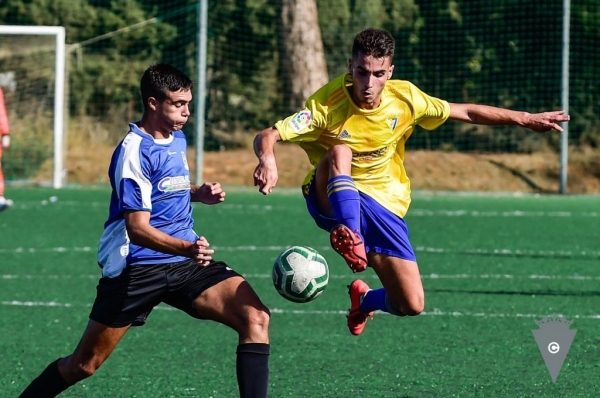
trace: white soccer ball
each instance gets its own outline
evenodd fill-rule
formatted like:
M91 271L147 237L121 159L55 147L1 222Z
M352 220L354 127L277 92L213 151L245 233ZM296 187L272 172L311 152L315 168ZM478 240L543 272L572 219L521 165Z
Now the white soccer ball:
M274 286L281 296L290 301L300 303L310 302L322 294L328 284L329 276L329 272L327 263L323 256L314 249L303 246L294 246L287 249L280 254L275 261L272 272L272 277Z

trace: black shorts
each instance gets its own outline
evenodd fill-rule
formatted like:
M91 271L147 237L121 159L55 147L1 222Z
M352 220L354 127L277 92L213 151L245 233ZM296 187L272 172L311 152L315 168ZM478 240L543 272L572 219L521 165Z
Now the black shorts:
M195 318L202 319L193 307L193 302L202 292L226 279L240 275L229 267L224 262L214 261L208 266L200 267L192 259L181 262L165 264L127 266L120 275L114 278L102 277L97 286L97 294L89 318L109 327L142 326L155 306L162 302L181 310Z

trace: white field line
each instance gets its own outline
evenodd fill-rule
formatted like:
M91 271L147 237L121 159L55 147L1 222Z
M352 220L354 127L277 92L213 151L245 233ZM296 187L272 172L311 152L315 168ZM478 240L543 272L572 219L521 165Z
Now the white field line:
M505 211L484 211L461 209L437 209L435 210L423 209L413 207L408 211L408 216L417 217L441 216L454 217L587 217L600 217L600 212L546 211L517 210ZM14 209L26 209L32 207L42 206L55 207L73 206L96 207L104 207L108 208L108 202L64 201L55 197L36 201L27 200L15 203ZM298 210L306 211L303 206L293 206L246 204L223 203L218 206L218 209L263 211Z
M542 318L548 316L548 314L516 313L494 313L461 311L445 311L435 308L431 311L425 311L418 316L437 316L460 317L497 318ZM7 306L34 307L63 307L67 308L78 307L91 307L91 304L74 305L70 303L44 302L22 301L1 301L0 305ZM298 310L275 308L270 309L272 314L314 315L346 315L348 310ZM600 314L582 315L575 314L565 316L570 319L600 319ZM161 304L155 308L156 310L175 311L180 310ZM377 311L377 313L388 315L390 314Z
M440 216L457 217L600 217L600 212L583 212L561 211L522 211L518 210L506 211L487 211L465 210L460 209L454 210L448 210L440 209L436 210L416 209L410 209L407 215L409 217L423 217L432 216L436 217Z
M440 254L458 254L477 255L496 256L519 257L540 257L563 258L579 257L596 258L600 258L600 251L594 250L543 250L509 249L502 248L494 249L458 249L438 248L422 246L417 246L413 248L417 252ZM60 247L40 248L30 247L4 248L0 249L0 254L5 253L44 253L53 252L57 253L68 252L88 252L97 251L96 247L85 246L83 247ZM280 252L290 247L289 245L259 246L250 245L246 246L211 246L216 251L237 252L239 251L244 252L248 251L259 252ZM332 251L331 247L327 246L314 247L316 250L324 252Z
M420 275L422 279L433 280L457 280L472 279L495 280L562 280L585 281L600 281L600 276L578 275L554 275L532 274L527 275L499 274L443 274L432 273ZM88 274L72 275L66 274L62 275L54 274L27 274L23 275L15 274L0 274L0 280L11 280L24 279L28 280L37 279L51 279L55 280L62 279L100 279L100 273L96 274ZM268 279L272 278L272 274L241 274L248 279ZM346 275L330 274L330 279L347 279L353 276L350 274ZM375 279L379 278L374 274L364 274L363 278Z

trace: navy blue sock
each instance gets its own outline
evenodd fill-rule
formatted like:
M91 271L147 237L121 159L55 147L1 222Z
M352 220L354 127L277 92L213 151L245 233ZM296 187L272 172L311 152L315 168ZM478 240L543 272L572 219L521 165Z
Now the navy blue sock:
M353 179L349 176L345 175L341 175L331 178L328 182L327 187L327 191L329 199L337 219L338 223L345 225L353 231L360 231L360 196Z
M405 314L391 304L384 288L369 290L364 296L360 306L363 312L367 313L378 310L384 312L392 314L398 316L404 316Z
M388 312L386 305L386 292L384 288L374 289L369 291L364 295L360 306L364 313L368 313L377 310Z
M58 361L61 359L57 359L46 367L46 369L35 379L27 387L19 396L19 398L36 398L55 397L65 390L70 386L63 378L58 369Z
M270 351L270 345L262 343L246 343L237 345L236 370L240 395L241 398L266 398L268 391L268 384L269 368L268 364Z

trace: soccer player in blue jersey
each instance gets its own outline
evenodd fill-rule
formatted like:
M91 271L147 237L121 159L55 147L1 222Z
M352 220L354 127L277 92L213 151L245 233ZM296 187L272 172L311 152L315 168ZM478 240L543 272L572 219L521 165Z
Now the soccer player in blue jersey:
M215 321L233 328L238 334L236 370L240 396L250 398L267 397L268 362L270 351L268 331L270 314L248 282L224 262L214 260L207 239L194 231L191 201L211 205L223 202L226 196L219 183L206 183L201 186L191 185L189 168L186 158L186 141L182 129L190 114L192 82L185 74L168 64L156 64L147 69L141 79L141 94L144 106L142 120L130 124L128 133L113 154L109 170L112 191L109 214L99 246L98 261L102 271L88 325L73 354L54 361L26 388L21 397L54 397L77 382L91 376L109 356L130 327L143 325L154 307L162 302L185 312L195 318ZM203 225L204 230L214 226Z
M254 172L254 183L265 196L273 191L278 178L274 147L279 140L295 142L305 150L313 167L303 182L303 191L309 212L319 227L330 232L330 244L345 260L353 272L360 272L371 266L384 286L373 290L359 278L349 285L350 308L347 320L349 330L354 335L362 334L367 320L377 310L400 316L414 316L424 311L424 293L419 270L404 218L411 200L409 180L404 167L405 143L417 125L429 130L437 128L448 119L474 124L493 125L518 125L540 132L562 129L558 123L569 121L569 116L560 111L533 114L482 105L451 103L428 95L408 81L390 79L393 73L394 39L387 31L369 28L355 36L348 72L332 80L309 97L303 109L259 133L253 142L258 164Z

